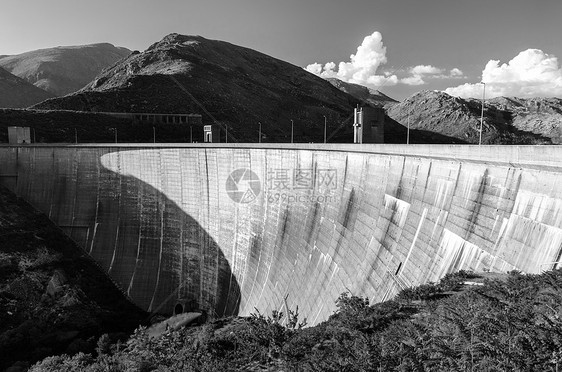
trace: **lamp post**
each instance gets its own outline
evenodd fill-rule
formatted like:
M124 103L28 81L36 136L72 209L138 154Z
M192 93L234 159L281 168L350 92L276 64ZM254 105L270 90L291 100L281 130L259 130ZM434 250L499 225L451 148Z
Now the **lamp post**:
M327 136L326 138L327 132L326 130L327 126L327 119L325 115L324 116L324 120L325 118L324 123L324 144L326 144L327 140L326 141Z
M485 100L485 84L482 80L481 84L483 85L482 100L481 116L480 121L479 140L479 145L483 144L482 143L482 139L483 121L484 108Z
M156 141L155 128L153 125L153 143L156 143Z
M407 144L409 144L410 132L410 112L409 103L407 106Z
M262 136L261 133L261 127L262 125L260 121L259 123L259 143L261 143Z
M291 143L293 143L294 135L294 123L292 119L291 120Z

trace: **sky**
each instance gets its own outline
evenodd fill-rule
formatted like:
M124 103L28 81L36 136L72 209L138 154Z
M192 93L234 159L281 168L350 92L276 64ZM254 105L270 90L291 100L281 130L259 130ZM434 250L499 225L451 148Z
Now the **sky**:
M562 0L473 0L469 1L437 0L209 0L202 1L182 0L103 0L95 1L73 0L3 0L0 4L0 56L62 45L77 45L104 42L141 51L170 33L202 36L251 48L299 66L324 77L334 77L380 90L391 97L402 100L420 90L442 90L461 97L481 97L485 82L486 96L562 96L562 42Z

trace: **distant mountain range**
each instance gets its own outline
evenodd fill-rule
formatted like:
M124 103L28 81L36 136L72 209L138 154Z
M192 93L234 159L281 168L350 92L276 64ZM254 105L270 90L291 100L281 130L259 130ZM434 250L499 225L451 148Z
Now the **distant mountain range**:
M323 138L323 124L327 121L329 142L352 142L352 111L358 104L384 107L387 113L385 128L385 143L405 143L409 122L411 143L478 143L479 137L481 102L475 99L463 100L438 91L422 91L400 103L379 91L333 79L322 79L299 67L253 50L221 41L209 40L202 37L170 34L143 52L134 52L119 60L117 51L127 53L126 49L104 44L70 48L82 57L75 57L81 61L89 55L90 77L95 68L101 71L81 89L62 97L49 99L34 106L35 110L20 116L16 111L1 112L0 123L22 119L32 124L41 122L41 110L68 110L93 112L200 113L205 124L218 123L222 128L222 142L227 128L230 141L257 142L259 123L262 123L263 142L290 142L292 121L295 142L321 142ZM486 101L483 130L483 143L506 144L538 144L561 143L562 102L557 98L520 99L516 98L498 98ZM66 75L81 76L81 83L88 79L76 68L80 63L63 63L70 54L54 48L48 53L29 52L23 55L44 55L33 62L20 62L19 66L30 66L56 50L66 57L54 58L46 71L69 71ZM114 51L110 59L94 58L95 50ZM0 64L17 60L12 57L0 57ZM55 81L39 78L36 82Z
M482 144L539 144L562 143L562 99L556 98L538 98L526 99L502 97L486 100L484 115L482 135ZM478 143L479 139L482 102L476 99L461 99L439 91L421 91L399 103L391 103L386 105L387 113L390 118L405 126L409 124L411 129L418 129L438 133L470 143Z
M0 108L24 108L49 98L55 97L54 95L39 88L12 74L0 67Z
M114 64L119 60L129 55L131 51L125 48L114 46L108 43L75 46L62 46L32 51L16 55L0 56L0 67L55 96L60 96L77 91L93 80L103 69Z

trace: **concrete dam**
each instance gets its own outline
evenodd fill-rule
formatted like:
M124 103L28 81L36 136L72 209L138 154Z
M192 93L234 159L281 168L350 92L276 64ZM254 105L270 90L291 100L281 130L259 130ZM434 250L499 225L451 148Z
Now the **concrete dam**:
M234 314L246 315L257 310L266 314L274 309L283 310L285 300L313 325L325 319L335 311L335 301L342 291L369 298L372 303L390 299L403 288L437 280L445 274L460 269L500 271L520 270L531 274L558 267L562 251L562 147L544 146L234 144L101 145L52 145L0 146L0 183L44 213L80 245L137 305L147 310L171 313L177 305L202 309L219 316Z

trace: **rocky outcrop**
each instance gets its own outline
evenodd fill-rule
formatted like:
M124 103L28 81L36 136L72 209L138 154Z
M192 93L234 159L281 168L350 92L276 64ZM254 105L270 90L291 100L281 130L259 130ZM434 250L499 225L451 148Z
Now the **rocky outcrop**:
M562 99L553 97L549 98L530 98L526 99L513 97L499 97L489 100L487 103L490 107L492 113L500 115L507 118L511 125L519 130L541 135L551 139L554 144L562 144Z
M482 144L542 144L559 143L561 130L560 114L556 112L560 99L495 99L486 102L482 132ZM439 91L422 91L397 104L386 104L388 116L402 125L414 129L435 132L470 143L478 143L480 131L481 101L474 99L467 100L449 95ZM549 113L544 108L541 114L534 114L548 116L547 125L549 130L543 130L537 125L531 124L531 120L522 119L528 116L524 107L533 106L532 102L539 102L543 100L550 100L551 104Z

